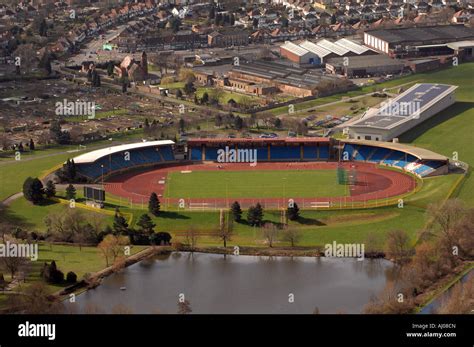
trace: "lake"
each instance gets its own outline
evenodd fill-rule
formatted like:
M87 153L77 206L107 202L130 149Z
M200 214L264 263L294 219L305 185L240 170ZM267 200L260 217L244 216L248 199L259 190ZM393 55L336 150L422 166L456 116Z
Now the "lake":
M140 262L104 279L100 286L78 296L74 305L79 305L80 310L91 304L96 305L104 311L109 313L119 303L135 313L176 313L179 295L183 294L190 303L193 313L312 313L317 306L320 313L360 313L371 296L382 290L393 269L392 263L383 259L367 259L360 261L353 258L274 257L262 256L236 256L199 253L170 253Z

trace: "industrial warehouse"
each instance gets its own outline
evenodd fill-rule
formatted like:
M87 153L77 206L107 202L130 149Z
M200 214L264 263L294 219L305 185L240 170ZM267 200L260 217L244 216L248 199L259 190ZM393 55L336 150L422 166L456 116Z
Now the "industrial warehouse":
M326 84L330 84L331 88L340 88L340 91L353 84L349 81L342 80L335 76L327 75L318 70L294 66L284 62L272 62L261 60L254 60L256 61L242 62L237 66L234 66L224 73L220 74L216 73L217 68L213 67L205 71L198 69L196 75L198 82L205 84L210 84L224 89L261 96L279 93L282 93L296 97L306 97L318 95L318 89L324 88Z
M355 56L347 58L343 57L339 58L332 58L327 61L326 66L326 70L331 73L343 75L350 78L355 78L367 76L382 76L386 74L399 74L404 70L405 64L402 60L392 59L384 55L372 55L370 56Z
M425 27L401 28L375 30L369 31L364 33L364 44L369 47L389 55L390 57L397 58L421 56L434 55L453 54L456 50L470 47L471 49L468 53L472 58L472 51L474 36L474 28L470 28L462 25L439 25L441 26ZM454 46L451 44L462 41L466 41L462 45Z
M382 141L390 141L400 135L445 109L455 102L454 91L459 87L450 85L440 84L422 83L413 86L403 93L385 103L378 109L370 109L358 120L346 127L344 131L350 138L355 139Z
M345 38L344 38L334 42L324 39L314 42L306 40L298 44L287 41L280 48L280 55L294 63L301 65L323 65L329 58L356 56L362 56L378 54L367 47Z

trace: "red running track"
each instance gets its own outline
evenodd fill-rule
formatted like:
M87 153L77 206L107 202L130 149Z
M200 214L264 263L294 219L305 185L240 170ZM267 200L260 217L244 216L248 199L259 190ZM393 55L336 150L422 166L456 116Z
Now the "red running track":
M157 192L163 205L177 205L179 199L163 198L168 172L179 171L230 170L234 171L245 170L306 170L310 169L321 170L328 169L335 170L338 166L338 162L263 162L254 167L246 163L218 163L182 164L175 164L153 169L145 169L118 175L110 178L105 184L106 191L112 194L123 198L134 203L142 204L146 206L151 192ZM408 193L416 188L416 179L402 172L380 168L375 164L360 162L346 162L341 165L347 169L355 169L357 173L357 183L350 186L350 197L323 197L305 198L291 197L301 207L309 207L314 203L349 204L353 202L364 202L389 198ZM185 206L220 208L226 207L236 199L230 198L185 199ZM266 208L278 208L282 206L286 206L288 197L274 198L241 198L237 199L243 208L259 202Z

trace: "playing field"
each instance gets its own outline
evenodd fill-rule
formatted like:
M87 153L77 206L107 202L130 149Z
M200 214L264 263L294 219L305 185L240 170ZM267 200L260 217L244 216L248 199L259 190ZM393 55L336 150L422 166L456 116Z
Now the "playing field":
M277 198L286 197L290 198L347 196L348 187L337 183L336 170L306 170L296 171L282 170L274 171L266 170L264 171L196 171L188 173L172 172L168 174L165 192L165 197L170 198Z

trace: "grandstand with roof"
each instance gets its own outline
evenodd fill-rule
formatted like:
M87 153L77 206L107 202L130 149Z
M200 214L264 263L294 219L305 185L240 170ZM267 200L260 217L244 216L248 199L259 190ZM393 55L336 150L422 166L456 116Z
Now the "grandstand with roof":
M91 181L96 181L111 174L120 173L133 168L150 167L175 162L175 158L173 150L174 142L169 140L156 141L144 142L114 146L89 152L81 155L74 158L77 172L80 176L84 177Z
M356 161L369 162L391 167L409 172L421 178L431 176L447 174L449 170L449 160L447 157L425 149L392 142L382 142L366 140L344 140L341 145L340 158L341 161Z

